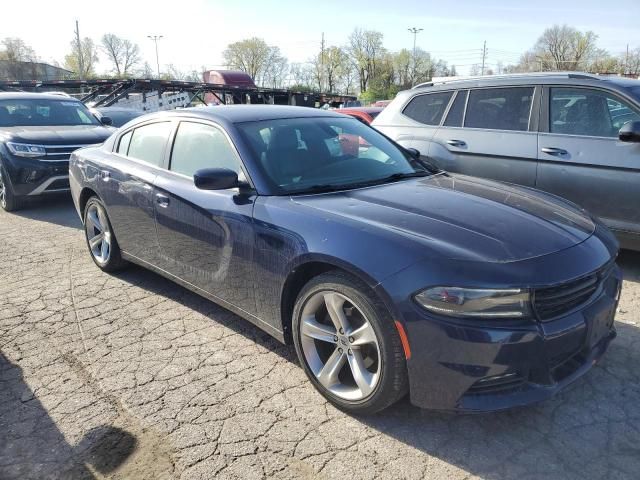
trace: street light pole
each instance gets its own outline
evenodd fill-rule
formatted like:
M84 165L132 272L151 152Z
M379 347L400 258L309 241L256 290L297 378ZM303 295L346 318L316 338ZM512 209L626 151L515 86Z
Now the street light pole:
M159 59L158 48L158 40L163 38L163 36L161 35L148 35L148 38L154 41L155 43L156 58L157 68L157 73L159 79L160 77Z
M408 28L408 31L413 34L413 78L413 82L415 82L416 74L416 65L417 61L416 54L416 42L417 34L423 30L424 29L420 28L412 27L413 28Z

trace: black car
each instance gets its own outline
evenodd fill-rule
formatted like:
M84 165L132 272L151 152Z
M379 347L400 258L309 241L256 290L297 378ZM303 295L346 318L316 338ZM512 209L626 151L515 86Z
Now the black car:
M612 234L587 212L552 195L525 188L440 171L354 118L310 108L260 105L189 109L145 116L131 122L101 146L75 151L70 160L70 181L73 200L82 219L89 253L101 270L114 271L131 261L153 270L239 314L282 341L294 343L302 365L314 386L334 404L350 412L371 413L390 405L409 391L413 403L422 407L476 412L502 409L550 397L589 370L615 336L613 319L621 288L621 273L615 262L618 246Z
M0 205L4 210L11 211L19 209L26 198L52 193L68 191L68 162L71 152L85 146L101 144L114 130L104 125L78 100L60 95L18 92L16 93L0 93Z

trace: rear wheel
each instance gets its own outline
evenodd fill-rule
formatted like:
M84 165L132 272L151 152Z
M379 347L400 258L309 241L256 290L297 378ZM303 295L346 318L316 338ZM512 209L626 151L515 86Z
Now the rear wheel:
M96 265L104 271L111 272L121 269L127 265L126 261L122 259L118 244L107 215L106 210L102 202L96 197L91 197L87 202L84 213L85 236L91 256Z
M12 188L5 171L4 168L0 167L0 206L4 211L10 212L18 210L22 207L22 203L21 199L14 194Z
M336 271L321 275L310 281L303 289L296 302L293 321L294 340L297 353L305 371L313 384L329 401L341 409L353 413L371 414L386 408L402 397L407 391L407 379L406 364L400 339L385 307L367 286L351 276Z

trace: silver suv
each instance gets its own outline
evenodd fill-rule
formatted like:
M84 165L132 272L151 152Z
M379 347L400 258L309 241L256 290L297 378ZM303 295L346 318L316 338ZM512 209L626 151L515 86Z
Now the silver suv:
M402 93L373 121L373 126L407 148L415 148L444 170L504 181L537 188L569 199L598 216L616 233L623 247L640 250L640 81L621 78L572 73L510 75L422 84Z

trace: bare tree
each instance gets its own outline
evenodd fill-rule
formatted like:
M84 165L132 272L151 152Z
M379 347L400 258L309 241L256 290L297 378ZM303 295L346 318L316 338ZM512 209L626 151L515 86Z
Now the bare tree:
M4 60L0 74L3 78L9 80L34 79L38 77L38 71L37 67L34 63L38 61L35 51L20 38L8 37L1 41L2 49L0 52L0 60Z
M366 91L368 86L369 80L375 76L377 63L385 51L383 44L383 33L370 30L363 30L356 28L349 37L350 54L358 72L361 91Z
M101 40L102 49L113 65L113 71L117 77L125 77L132 72L130 71L141 61L139 49L139 46L126 39L123 39L113 34L104 34Z
M620 60L620 63L625 66L622 69L624 73L636 76L640 75L640 47L630 50L628 55L624 54Z
M542 35L535 44L533 51L542 67L542 70L571 70L586 69L596 50L596 45L597 35L591 31L581 32L572 27L565 25L554 25L544 31Z
M261 84L264 86L269 86L273 88L281 88L287 75L289 68L288 60L281 54L279 47L268 47L269 51L268 56L265 61L262 73Z
M72 40L71 45L71 52L65 56L64 64L66 69L73 71L77 76L86 79L95 76L95 65L98 60L98 49L91 38L86 37L81 40L79 48L76 39ZM80 72L80 67L82 64L82 72Z

